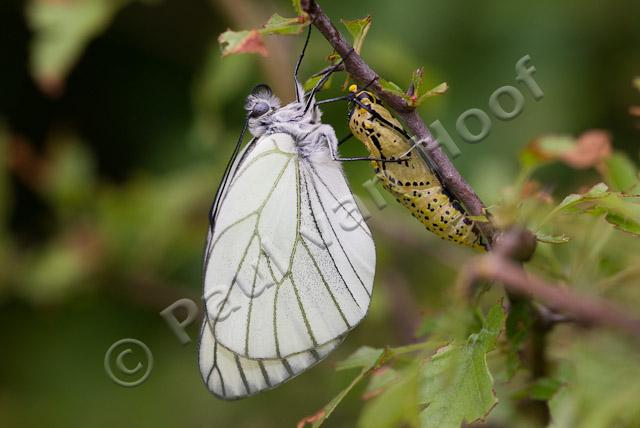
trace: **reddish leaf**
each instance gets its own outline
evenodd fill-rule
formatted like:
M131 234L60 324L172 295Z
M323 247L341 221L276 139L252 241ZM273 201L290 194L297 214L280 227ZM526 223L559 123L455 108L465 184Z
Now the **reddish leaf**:
M245 53L257 53L263 56L267 56L268 53L263 41L261 34L258 30L242 31L236 32L229 30L227 30L219 36L218 40L222 47L222 53L224 57L232 54Z
M565 136L547 136L533 140L524 151L523 156L529 163L538 164L547 161L561 161L570 166L577 169L584 169L599 166L612 155L612 147L610 135L606 131L598 130L592 130L584 133L577 139Z
M601 130L592 130L586 132L579 137L576 144L573 149L568 151L561 156L562 160L569 165L577 169L583 169L599 165L604 160L610 157L612 152L610 135L606 132Z

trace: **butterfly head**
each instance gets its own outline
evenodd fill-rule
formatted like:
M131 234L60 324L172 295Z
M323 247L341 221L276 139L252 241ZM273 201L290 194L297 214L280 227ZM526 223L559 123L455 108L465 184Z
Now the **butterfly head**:
M247 98L245 105L245 109L248 114L248 129L254 137L258 137L275 132L288 132L294 134L298 128L308 125L317 125L320 121L321 113L313 98L310 102L311 109L306 109L306 101L304 96L301 102L295 101L284 106L280 106L280 101L271 91L267 85L262 84L256 86Z
M244 107L248 115L249 129L252 134L257 137L263 134L273 119L274 114L280 109L280 100L274 95L269 86L262 84L258 84L247 97Z
M251 92L247 98L244 107L251 119L257 119L271 114L279 108L280 108L280 101L272 92L269 86L262 84L258 84Z

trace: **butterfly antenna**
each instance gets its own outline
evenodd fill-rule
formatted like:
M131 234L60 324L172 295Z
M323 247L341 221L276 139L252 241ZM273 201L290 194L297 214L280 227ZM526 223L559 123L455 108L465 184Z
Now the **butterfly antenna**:
M301 101L303 94L300 93L300 88L301 86L298 77L298 73L307 47L310 39L311 31L312 27L313 26L309 25L308 30L304 44L301 52L296 64L294 71L294 75L295 89L297 103Z
M345 100L348 100L353 96L350 94L346 95L333 98L326 99L319 101L318 101L314 104L319 105L333 102Z
M305 108L304 112L306 113L310 107L316 94L322 87L326 82L334 71L341 67L347 57L349 57L354 50L352 47L345 57L341 59L338 63L333 66L328 68L324 74L324 75L318 82L314 87L309 94Z

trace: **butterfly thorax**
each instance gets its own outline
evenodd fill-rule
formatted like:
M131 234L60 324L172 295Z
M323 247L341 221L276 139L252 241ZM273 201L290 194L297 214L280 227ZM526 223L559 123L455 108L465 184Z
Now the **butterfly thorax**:
M257 138L282 133L291 136L295 143L296 148L300 157L305 158L314 153L324 152L329 153L328 144L335 144L335 133L331 127L321 122L322 113L313 101L308 107L305 100L292 102L282 107L278 107L280 102L268 92L250 96L247 101L247 109L254 108L256 104L263 104L267 112L257 117L249 117L248 129L253 136Z
M282 132L291 134L295 139L302 139L303 134L307 133L320 124L318 114L311 109L305 112L305 104L298 102L293 102L270 113L264 115L258 118L250 118L249 123L249 131L256 137Z

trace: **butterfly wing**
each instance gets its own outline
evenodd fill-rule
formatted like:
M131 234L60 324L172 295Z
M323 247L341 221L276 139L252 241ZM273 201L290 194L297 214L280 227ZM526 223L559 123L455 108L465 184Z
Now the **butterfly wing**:
M249 359L280 359L317 349L335 340L357 325L366 313L369 305L375 262L375 251L371 236L354 201L339 164L330 158L327 150L316 150L310 157L299 157L292 137L286 134L274 134L260 139L240 165L221 202L207 249L205 272L205 298L206 312L216 342L233 353Z
M371 235L355 203L339 164L331 159L327 150L319 150L304 158L299 157L293 140L288 134L275 134L251 142L230 168L213 205L211 226L205 251L204 279L205 287L205 313L199 347L199 365L205 383L215 396L225 399L237 399L273 388L321 361L342 341L346 332L357 325L366 313L369 305L375 265L375 251Z
M216 342L210 322L205 318L202 328L199 352L199 364L203 379L209 390L219 398L227 400L237 399L256 394L260 392L274 388L287 381L319 362L338 346L342 340L342 337L333 340L315 350L297 354L281 359L263 360L249 359L233 353Z

